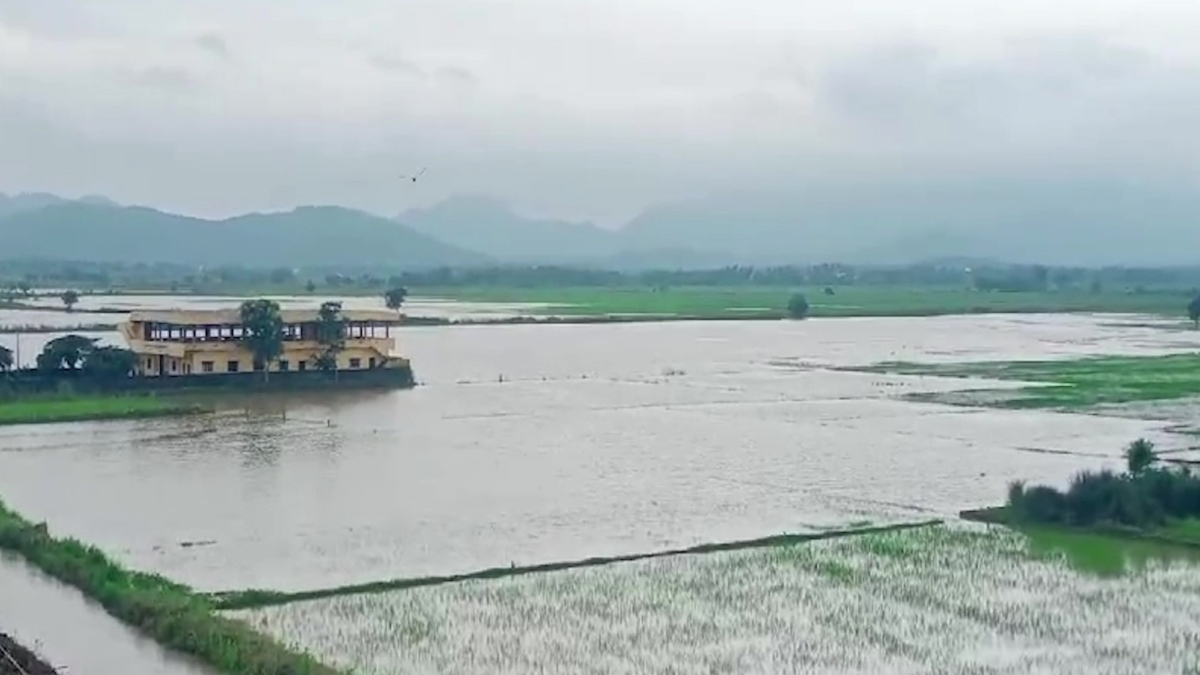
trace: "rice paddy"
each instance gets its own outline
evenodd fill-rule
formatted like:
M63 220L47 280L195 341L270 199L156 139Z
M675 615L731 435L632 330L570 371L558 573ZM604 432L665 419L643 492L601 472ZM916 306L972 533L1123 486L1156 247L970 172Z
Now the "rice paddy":
M391 673L777 673L1186 673L1200 665L1200 574L1189 563L1153 562L1118 577L1099 577L1072 567L1062 554L1034 550L1024 536L1008 531L946 527L850 538L773 549L670 558L488 582L470 582L372 595L350 596L235 613L256 628L331 663L367 675Z
M459 288L415 288L420 295L478 302L536 303L543 306L536 313L564 315L646 314L702 316L729 319L784 315L790 295L803 292L810 303L811 317L931 316L952 314L1068 312L1126 312L1178 317L1181 325L1185 322L1187 297L1176 293L1133 294L1121 292L1092 293L1064 291L1039 291L1004 293L987 293L964 287L842 286L831 288L833 295L824 293L825 286L795 287L749 286L654 288L649 286L589 287L510 288L502 287Z

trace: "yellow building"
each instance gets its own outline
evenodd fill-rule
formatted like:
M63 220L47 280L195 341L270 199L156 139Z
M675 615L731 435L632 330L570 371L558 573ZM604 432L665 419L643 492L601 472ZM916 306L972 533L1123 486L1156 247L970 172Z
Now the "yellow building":
M134 311L120 329L131 350L139 356L137 375L149 377L260 372L264 367L243 344L244 332L238 308L217 310ZM395 312L367 310L342 310L341 316L346 328L344 349L337 354L338 370L359 370L407 367L408 360L390 355L396 345L390 329L400 323L401 317ZM316 341L318 316L317 309L305 310L283 310L279 313L285 325L283 354L270 365L271 372L305 371L317 369L316 360L325 348Z

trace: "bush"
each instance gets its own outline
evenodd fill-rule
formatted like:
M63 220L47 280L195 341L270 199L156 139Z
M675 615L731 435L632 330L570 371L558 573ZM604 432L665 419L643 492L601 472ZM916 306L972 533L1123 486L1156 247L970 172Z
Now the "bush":
M1151 442L1139 438L1125 450L1129 471L1119 475L1111 471L1084 472L1074 476L1066 493L1042 485L1030 488L1019 482L1009 485L1007 512L1018 521L1076 526L1113 525L1146 528L1162 525L1168 518L1187 518L1200 517L1200 478L1186 470L1153 468L1158 459Z
M796 319L803 319L807 317L810 307L806 297L802 294L793 294L788 302L787 310L790 317Z

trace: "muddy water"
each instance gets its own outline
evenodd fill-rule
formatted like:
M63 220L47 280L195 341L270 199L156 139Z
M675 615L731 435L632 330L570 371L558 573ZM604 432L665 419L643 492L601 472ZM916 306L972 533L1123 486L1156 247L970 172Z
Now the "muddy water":
M324 587L376 579L632 552L870 521L922 518L1000 501L1010 479L1063 483L1081 468L1118 465L1120 446L1143 434L1170 446L1164 422L1031 412L975 410L896 401L900 393L958 388L962 382L829 371L827 367L890 360L950 360L1060 357L1093 353L1154 353L1200 337L1111 325L1111 317L964 317L791 322L429 328L404 331L400 341L425 386L406 392L274 397L230 402L226 412L199 418L17 427L0 430L0 494L15 508L61 532L93 542L126 562L207 589Z
M170 653L107 615L102 608L88 601L77 591L57 582L7 554L0 554L0 623L10 635L27 647L34 650L61 673L82 675L114 673L125 675L211 675L212 671L180 656Z

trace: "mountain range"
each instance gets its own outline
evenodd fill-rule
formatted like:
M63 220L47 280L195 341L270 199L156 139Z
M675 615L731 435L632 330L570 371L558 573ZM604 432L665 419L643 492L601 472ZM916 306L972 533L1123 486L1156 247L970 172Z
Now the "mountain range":
M204 220L137 206L122 206L100 196L69 200L47 194L0 195L0 257L251 266L376 266L404 269L502 264L560 264L622 269L711 267L730 264L782 264L836 261L855 263L909 263L935 258L978 258L1053 264L1100 265L1196 264L1200 253L1200 192L1184 184L1139 184L1110 180L974 180L843 185L804 185L785 193L729 193L650 207L618 230L589 223L523 217L498 199L460 194L428 208L410 210L390 219L336 206L304 207L281 213L257 213L221 220Z
M489 257L447 244L390 220L359 211L337 207L303 207L280 213L254 213L222 220L207 220L97 200L73 200L27 195L0 199L0 235L3 239L2 259L85 260L99 262L147 262L192 265L238 265L250 267L371 266L417 269L441 266L469 266L490 264Z

